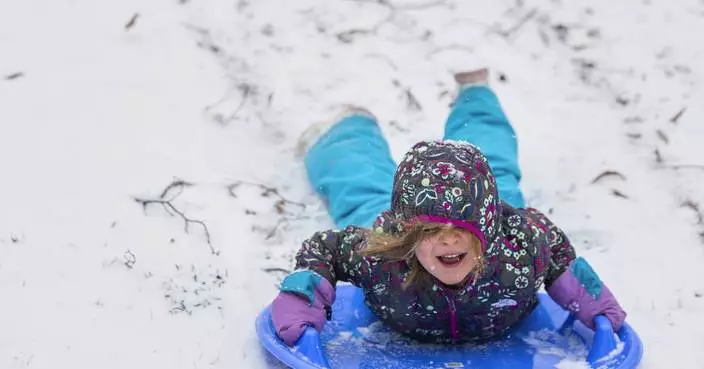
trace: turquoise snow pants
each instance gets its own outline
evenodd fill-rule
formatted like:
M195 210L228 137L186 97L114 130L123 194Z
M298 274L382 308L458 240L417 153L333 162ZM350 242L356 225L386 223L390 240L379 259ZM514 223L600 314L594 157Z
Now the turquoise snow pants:
M329 212L337 227L343 228L348 225L370 227L379 214L390 207L391 194L396 165L391 157L388 144L374 119L363 115L352 115L343 118L322 135L306 154L304 161L308 177L312 185L327 204ZM521 174L518 164L516 136L495 94L490 88L482 86L472 86L462 90L455 101L445 125L444 139L468 142L478 147L487 158L496 178L500 198L514 207L526 207L519 185Z

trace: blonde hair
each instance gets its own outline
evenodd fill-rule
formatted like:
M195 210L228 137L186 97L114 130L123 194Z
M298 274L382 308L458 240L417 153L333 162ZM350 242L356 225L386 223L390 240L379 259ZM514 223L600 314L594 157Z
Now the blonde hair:
M421 285L432 280L430 273L421 265L415 254L416 247L426 238L443 233L456 232L468 232L462 229L454 227L450 224L445 224L419 221L415 223L407 230L401 234L394 235L372 230L369 235L367 248L361 251L362 255L379 257L388 261L405 260L411 270L402 285L404 289L411 285ZM476 263L471 271L478 274L484 272L484 261L481 244L478 238L470 234L472 242L471 250Z

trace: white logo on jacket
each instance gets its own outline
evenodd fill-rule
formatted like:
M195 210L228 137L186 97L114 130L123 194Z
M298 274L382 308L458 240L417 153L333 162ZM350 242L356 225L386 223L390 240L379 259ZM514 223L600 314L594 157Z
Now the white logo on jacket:
M518 305L518 301L511 299L502 299L497 302L490 305L494 308L510 307Z

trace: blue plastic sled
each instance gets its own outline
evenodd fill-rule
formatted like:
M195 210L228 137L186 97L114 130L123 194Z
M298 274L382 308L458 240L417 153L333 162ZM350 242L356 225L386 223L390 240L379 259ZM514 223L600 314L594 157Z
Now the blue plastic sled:
M383 325L365 305L362 290L350 285L337 285L337 298L333 306L332 321L327 323L321 334L309 327L294 348L288 348L277 336L271 320L270 306L263 310L256 320L256 330L263 347L281 363L296 369L311 368L402 369L411 368L510 368L514 369L531 368L553 368L561 362L589 364L594 368L606 369L619 368L635 368L641 360L643 352L642 343L634 330L627 324L615 335L606 317L599 316L596 320L596 332L588 329L555 303L544 293L539 294L540 303L534 312L504 339L487 344L438 345L422 344L402 336Z

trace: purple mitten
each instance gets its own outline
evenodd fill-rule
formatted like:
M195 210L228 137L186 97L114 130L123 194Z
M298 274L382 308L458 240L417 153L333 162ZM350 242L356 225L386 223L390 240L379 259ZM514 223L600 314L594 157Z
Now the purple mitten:
M302 270L291 273L283 280L280 287L281 291L272 303L271 314L273 323L280 338L289 346L293 346L303 333L307 326L313 326L316 330L321 331L327 318L328 311L335 298L335 289L328 280L311 271Z
M580 257L576 259L564 273L557 278L547 291L550 297L558 304L572 313L575 317L589 328L594 329L594 319L596 315L605 315L611 323L614 330L619 331L625 319L626 314L610 291L601 281L586 261Z

